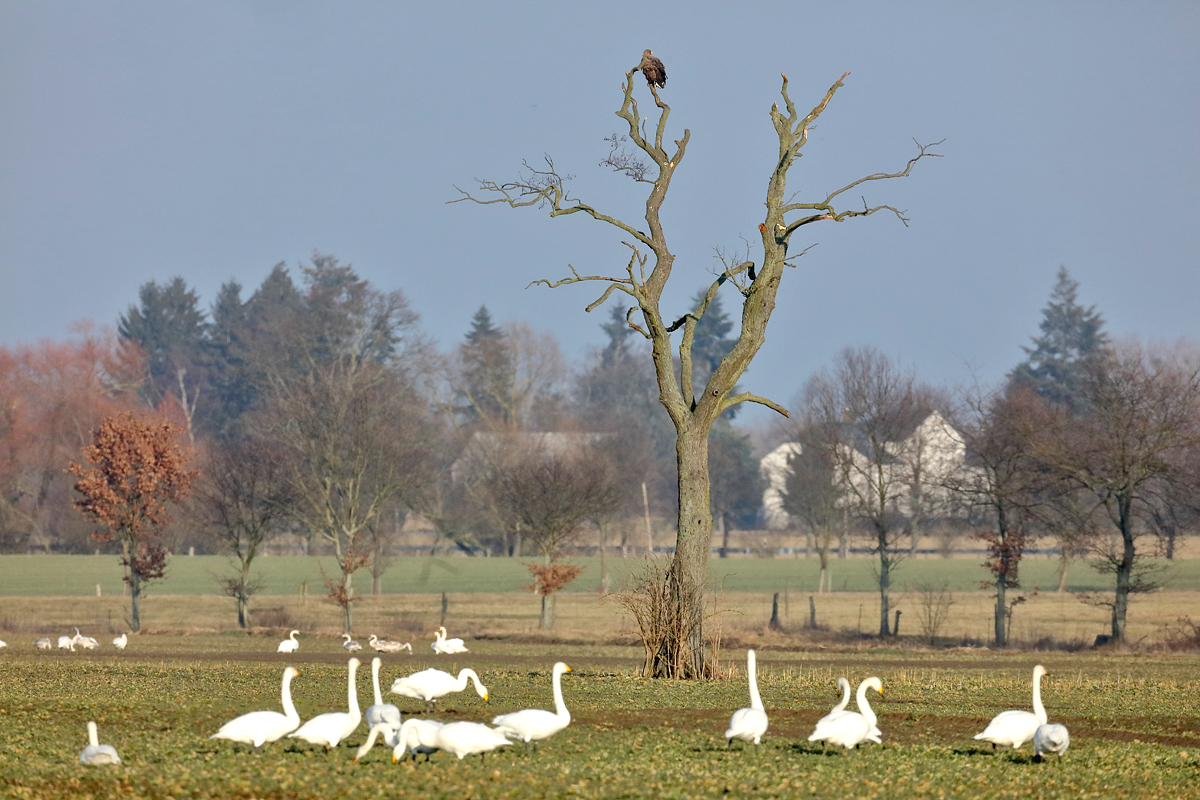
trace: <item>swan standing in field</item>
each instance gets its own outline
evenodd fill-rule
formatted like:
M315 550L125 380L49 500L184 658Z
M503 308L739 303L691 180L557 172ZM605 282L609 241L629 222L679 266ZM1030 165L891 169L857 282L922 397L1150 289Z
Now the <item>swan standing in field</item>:
M113 645L123 651L126 647L128 643L128 638L127 633L122 633L121 635L113 639Z
M374 704L368 707L364 714L364 720L369 728L382 724L395 731L399 730L402 720L400 711L397 706L389 703L384 703L381 694L379 680L379 674L382 662L381 658L375 656L372 660L372 676L374 695ZM391 746L395 746L396 742L392 742Z
M456 654L469 652L461 638L447 639L447 631L445 627L439 627L435 633L436 640L431 646L435 653L442 654Z
M822 741L852 749L865 741L877 741L872 737L876 730L877 717L866 699L866 689L873 689L882 695L882 685L879 678L872 676L860 683L856 695L858 712L845 711L817 726L807 741Z
M411 643L407 642L403 643L396 641L378 639L374 634L369 636L369 645L378 652L394 653L406 649L411 653L412 652Z
M456 677L438 669L428 669L394 680L389 692L400 695L425 701L427 712L436 705L437 700L450 693L463 691L467 686L468 679L473 682L477 693L484 701L488 701L488 693L486 688L480 681L475 671L469 668L463 668Z
M1018 749L1026 742L1033 738L1039 726L1047 723L1047 715L1041 699L1040 683L1047 670L1040 664L1033 668L1033 712L1018 710L1010 710L1002 712L994 717L982 733L975 735L974 739L992 743L994 751L998 745L1006 745Z
M38 637L34 643L36 648L40 650L49 650L53 648L53 643L49 637Z
M412 724L423 721L410 719L401 727L400 740L393 752L393 762L400 760L410 742L419 741L423 746L452 753L461 760L468 755L480 754L482 765L486 752L511 744L509 740L499 732L481 723L469 722L453 722L431 729L427 733L421 732Z
M80 632L78 627L76 627L73 642L85 649L89 650L98 648L99 644L97 640L91 637L83 636Z
M571 723L571 716L563 700L561 680L563 674L572 670L563 662L558 662L553 666L552 677L553 695L555 707L555 712L539 709L528 709L496 716L491 723L503 736L523 742L527 749L532 741L535 754L538 741L548 738L566 728Z
M296 637L300 631L292 630L287 638L280 642L277 648L277 652L284 653L297 653L299 646Z
M87 765L97 765L120 764L121 760L115 748L110 745L103 745L99 743L97 726L94 721L88 721L87 726L89 745L84 748L79 757L80 763Z
M727 750L731 745L734 738L758 745L768 726L768 718L758 690L756 676L756 652L750 648L747 653L747 666L750 697L751 703L750 707L736 710L731 718L729 726L724 735L727 740Z
M1058 755L1060 760L1063 754L1069 746L1070 740L1068 729L1063 724L1042 724L1036 730L1033 737L1036 761L1040 761L1045 753L1054 753Z
M332 712L319 715L311 719L289 735L289 738L300 738L312 744L323 745L327 748L332 748L352 734L362 720L355 684L356 674L360 661L356 658L350 658L348 665L348 712Z
M343 648L347 651L351 653L362 650L362 645L357 641L353 640L352 636L348 633L341 634L344 639Z
M842 693L841 698L829 713L816 722L815 729L828 723L838 716L848 713L857 713L846 711L851 694L851 687L849 681L844 677L838 677L837 684ZM873 726L866 740L881 744L881 732L877 726Z
M393 750L393 762L399 760L406 748L399 746L403 736L407 738L407 750L414 752L414 759L417 754L425 754L428 761L430 755L438 749L434 745L424 743L433 741L433 733L444 724L431 720L409 718L400 729L392 729L384 724L372 725L367 741L357 750L354 761L360 761L374 745L378 737L382 736L384 744Z
M293 679L299 675L298 669L288 666L283 673L281 692L281 700L284 713L264 710L246 713L224 724L210 739L223 739L252 745L256 752L261 752L262 744L276 741L297 728L301 721L292 700L290 687Z
M75 643L72 637L64 636L59 636L57 640L57 647L60 649L67 649L74 653L75 650Z

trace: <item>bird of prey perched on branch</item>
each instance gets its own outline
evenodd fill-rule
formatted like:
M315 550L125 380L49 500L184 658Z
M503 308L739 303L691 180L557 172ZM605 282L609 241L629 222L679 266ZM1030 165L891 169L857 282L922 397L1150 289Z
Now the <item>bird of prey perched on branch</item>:
M651 49L646 49L643 54L639 67L647 81L648 86L656 86L660 88L665 87L667 76L664 66L661 60L653 55Z

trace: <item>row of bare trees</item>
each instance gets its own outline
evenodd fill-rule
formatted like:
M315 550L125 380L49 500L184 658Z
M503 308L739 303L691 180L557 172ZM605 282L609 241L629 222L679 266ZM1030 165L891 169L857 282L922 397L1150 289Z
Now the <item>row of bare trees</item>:
M879 635L889 635L889 591L895 566L912 552L922 526L934 519L968 525L985 545L995 593L994 640L1005 645L1023 551L1032 537L1049 537L1060 547L1064 585L1068 559L1083 552L1115 581L1112 594L1086 595L1085 600L1111 609L1111 638L1124 641L1130 595L1158 587L1156 556L1169 555L1177 533L1200 518L1200 359L1195 351L1143 347L1133 342L1107 348L1078 375L1068 404L1016 379L993 392L974 390L956 398L929 388L873 348L846 349L834 366L811 378L802 398L783 509L816 532L824 572L833 535L852 526L863 532L877 560L881 605Z

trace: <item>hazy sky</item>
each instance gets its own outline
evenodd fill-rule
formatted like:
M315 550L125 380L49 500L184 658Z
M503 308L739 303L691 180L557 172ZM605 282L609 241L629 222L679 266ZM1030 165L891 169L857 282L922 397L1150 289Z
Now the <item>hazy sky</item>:
M677 260L664 312L674 316L716 270L715 248L731 251L756 238L776 142L768 114L785 71L797 107L811 108L843 71L851 74L813 131L788 186L809 201L868 173L899 170L920 142L947 141L907 179L867 185L866 200L907 209L911 228L886 215L810 228L791 250L818 243L785 278L766 344L742 385L784 403L846 344L873 344L937 383L999 378L1023 357L1061 264L1081 283L1080 301L1098 306L1112 334L1153 340L1200 339L1200 5L1195 3L754 3L47 2L0 2L0 345L66 338L77 319L113 325L146 281L182 276L208 306L221 283L236 277L247 297L276 263L295 268L315 251L337 255L380 289L402 289L444 350L459 342L481 303L499 320L523 319L556 335L572 359L600 344L608 309L583 313L601 287L525 288L535 278L621 270L629 255L616 232L579 215L551 220L545 212L449 203L476 178L515 178L521 163L552 155L579 198L635 224L644 202L643 187L599 167L621 98L621 81L648 46L666 63L672 140L689 127L692 140L663 211L669 241ZM638 76L642 110L654 107Z

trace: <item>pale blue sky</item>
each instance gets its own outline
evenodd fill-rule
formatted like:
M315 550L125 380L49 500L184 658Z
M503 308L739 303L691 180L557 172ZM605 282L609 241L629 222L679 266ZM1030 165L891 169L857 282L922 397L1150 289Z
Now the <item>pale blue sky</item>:
M842 72L852 72L812 134L789 185L810 200L867 173L898 170L920 142L945 138L944 158L921 163L910 179L867 186L868 201L906 208L912 227L885 216L811 229L803 244L819 243L786 278L766 344L743 386L785 402L846 344L874 344L935 382L965 382L969 362L985 380L998 379L1020 359L1062 264L1081 282L1080 300L1101 310L1112 334L1154 339L1200 338L1200 3L1146 3L518 3L0 2L0 344L67 338L74 320L114 323L145 281L182 275L208 305L221 283L235 276L250 292L280 260L293 268L316 250L334 254L382 289L404 289L429 332L447 350L461 338L480 303L499 320L521 319L554 333L573 359L601 342L605 312L583 313L599 288L524 289L535 278L619 270L628 256L617 234L578 216L550 221L544 212L445 203L476 177L511 179L522 162L551 154L584 200L634 222L644 198L637 186L596 166L618 121L622 76L649 46L666 63L673 139L687 126L693 136L664 211L677 268L666 310L673 315L712 276L715 249L754 239L775 144L768 114L785 71L797 106L811 107Z

